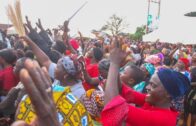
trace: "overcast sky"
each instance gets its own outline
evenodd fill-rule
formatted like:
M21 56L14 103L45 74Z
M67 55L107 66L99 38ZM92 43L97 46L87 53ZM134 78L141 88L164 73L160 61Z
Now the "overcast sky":
M77 33L77 29L89 36L91 29L98 29L102 27L111 15L116 14L121 17L123 17L129 26L126 31L133 32L137 26L145 25L146 21L148 5L148 0L87 0L88 4L74 17L70 24L71 34L73 35ZM22 6L22 10L23 16L28 15L30 19L34 22L40 17L44 26L51 28L63 23L63 21L71 16L86 0L21 0ZM161 9L161 18L160 18L162 22L173 23L179 23L175 20L181 20L182 14L191 11L196 10L196 0L162 0ZM8 3L12 3L14 0L0 0L0 23L9 23L8 19L6 15L5 8Z

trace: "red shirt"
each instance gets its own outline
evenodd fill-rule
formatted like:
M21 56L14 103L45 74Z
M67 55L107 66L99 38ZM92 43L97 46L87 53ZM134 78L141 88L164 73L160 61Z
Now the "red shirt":
M4 89L3 90L7 91L7 92L13 87L17 85L19 81L19 79L16 79L18 78L14 75L13 71L13 67L8 67L0 71L0 87Z
M176 122L178 114L176 111L173 111L169 109L165 109L152 106L147 103L145 103L145 95L138 92L134 91L130 88L124 85L123 85L122 89L121 96L119 95L112 99L105 107L101 114L103 126L121 126L123 122L124 123L128 126L176 126ZM131 102L139 105L143 105L143 107L142 108L138 108L128 104L128 102Z
M99 76L98 64L96 63L97 64L92 64L86 65L86 69L90 77L94 78ZM83 85L86 91L90 89L94 89L95 87L91 85L86 82L83 82Z
M89 58L85 58L85 62L86 66L90 65L91 63L91 59Z

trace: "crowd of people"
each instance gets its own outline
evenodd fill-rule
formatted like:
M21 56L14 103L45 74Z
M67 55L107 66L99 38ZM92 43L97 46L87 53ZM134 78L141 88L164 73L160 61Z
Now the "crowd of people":
M119 126L123 125L130 126L196 126L196 54L194 45L172 44L157 41L153 43L152 42L132 41L127 35L120 35L110 36L97 31L93 31L94 39L83 37L81 32L78 32L79 37L73 38L69 36L68 21L65 21L62 28L51 31L43 27L39 19L37 24L37 28L32 27L30 20L26 16L26 21L25 28L26 36L7 35L5 31L1 31L0 50L0 126L91 126Z

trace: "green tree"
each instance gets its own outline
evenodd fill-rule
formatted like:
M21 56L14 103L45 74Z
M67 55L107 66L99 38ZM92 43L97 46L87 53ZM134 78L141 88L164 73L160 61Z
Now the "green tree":
M144 34L145 36L146 30L146 26L144 25L141 26L136 28L136 30L134 34L130 34L130 38L133 40L137 41L141 41L143 36Z
M129 25L125 23L123 18L119 17L118 16L114 14L115 15L113 15L109 18L109 22L108 20L105 25L101 28L101 31L107 31L111 33L112 35L116 35L120 33L121 31L122 33L124 29L125 30L128 26Z

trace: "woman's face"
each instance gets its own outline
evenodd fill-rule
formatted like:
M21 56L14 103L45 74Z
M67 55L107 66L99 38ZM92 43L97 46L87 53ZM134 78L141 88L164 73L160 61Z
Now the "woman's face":
M185 64L181 61L179 59L175 66L176 67L181 71L185 69Z
M57 65L55 69L55 79L56 79L60 81L64 80L65 78L64 77L66 74L66 72L61 61L61 60L62 59L58 60Z
M87 57L89 58L93 58L93 48L91 48L87 53Z
M167 98L168 96L168 94L166 90L163 86L157 74L154 74L150 80L150 81L147 87L146 86L148 93L146 96L146 97L145 101L151 104L152 105L158 104L159 102Z

